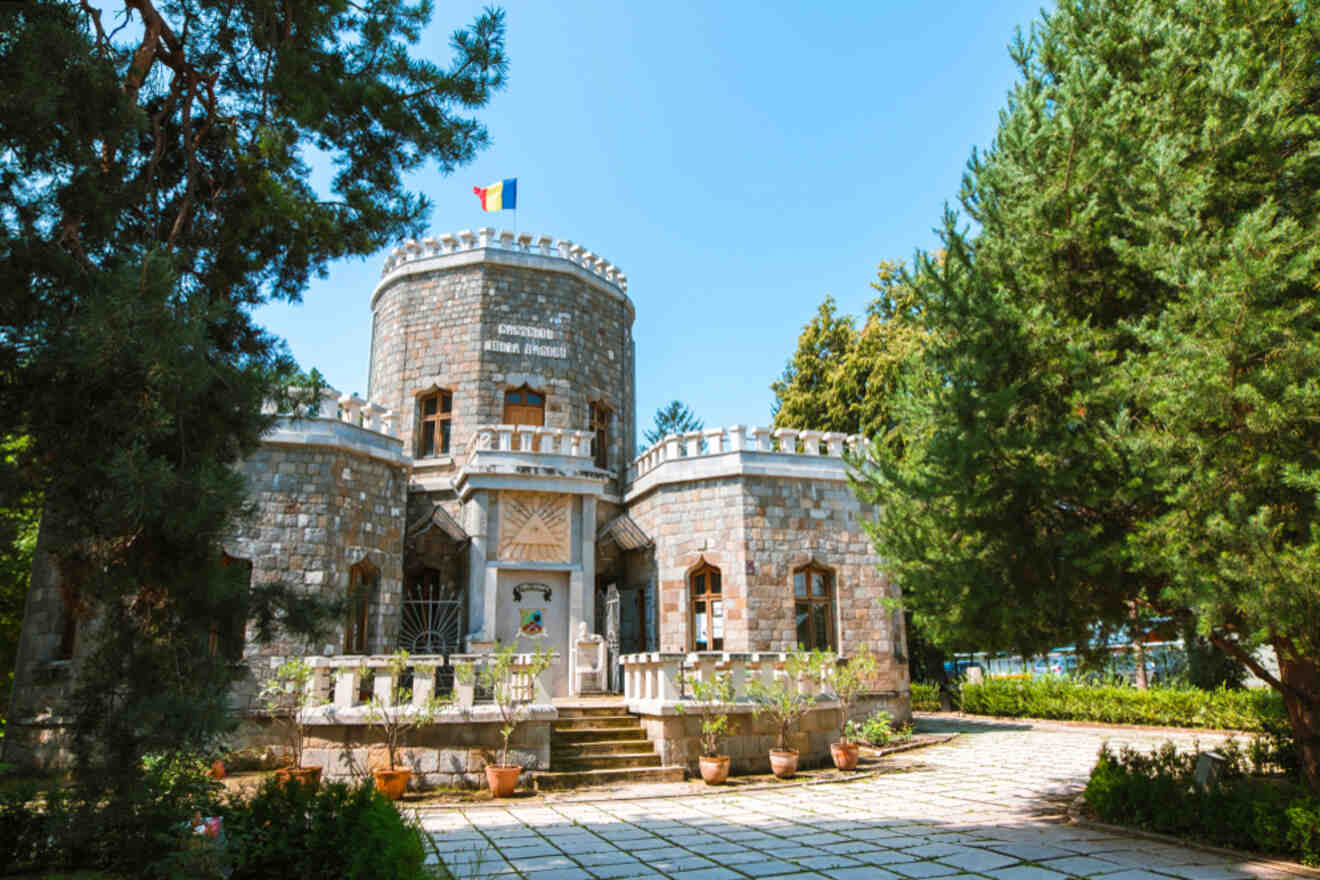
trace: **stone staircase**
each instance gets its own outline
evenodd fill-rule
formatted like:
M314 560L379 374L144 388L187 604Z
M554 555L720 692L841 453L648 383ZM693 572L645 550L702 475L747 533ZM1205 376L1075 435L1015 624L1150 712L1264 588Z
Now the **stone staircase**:
M680 766L664 766L636 717L628 714L622 702L593 701L592 705L558 706L559 717L552 725L550 770L534 772L536 790L564 789L595 785L683 781L684 769Z

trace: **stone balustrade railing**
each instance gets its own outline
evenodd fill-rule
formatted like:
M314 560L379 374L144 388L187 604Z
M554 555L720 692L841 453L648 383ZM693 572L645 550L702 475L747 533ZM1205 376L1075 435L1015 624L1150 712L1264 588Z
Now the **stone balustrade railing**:
M516 234L507 230L496 231L492 228L484 227L475 231L467 230L418 240L410 240L393 250L384 262L381 275L386 276L400 266L412 261L482 249L493 249L559 259L572 263L618 288L622 292L627 292L627 279L625 274L606 259L569 240L557 240L547 235L534 236L529 233Z
M398 415L388 408L378 403L364 400L356 394L348 395L326 386L317 397L314 413L304 417L342 421L383 435L397 438L399 434L399 424ZM271 413L280 412L273 404L267 404L267 411Z
M667 436L635 458L630 468L630 482L634 482L667 461L722 455L728 453L767 453L841 459L846 451L852 454L865 453L866 439L861 435L782 428L735 425L727 428L712 428Z
M371 699L387 705L395 691L395 673L390 655L334 655L303 658L314 671L307 687L312 696L311 707L303 713L307 722L317 724L366 724ZM456 668L463 664L471 666L474 675L479 681L481 667L494 659L488 654L411 655L404 671L412 677L410 698L412 707L422 707L435 696L448 696L435 693L436 671L441 667ZM551 707L552 674L549 668L535 676L531 674L533 655L514 655L512 670L512 692L517 700L538 707ZM455 676L452 705L442 713L439 722L473 720L475 687ZM476 715L499 716L493 706L476 707ZM271 667L277 667L284 658L273 658ZM364 681L371 681L371 688L364 688Z
M591 442L594 435L591 431L570 430L537 426L509 425L487 425L476 428L467 446L471 452L494 451L587 458L592 455Z
M751 708L746 699L746 685L749 680L758 679L769 685L788 676L785 665L789 655L780 652L737 653L721 652L669 653L650 652L623 656L620 661L624 668L624 695L630 711L646 714L672 714L678 706L690 700L690 688L684 687L684 679L707 680L716 675L728 676L737 702L729 708ZM796 682L797 691L818 700L832 700L820 677L802 676Z

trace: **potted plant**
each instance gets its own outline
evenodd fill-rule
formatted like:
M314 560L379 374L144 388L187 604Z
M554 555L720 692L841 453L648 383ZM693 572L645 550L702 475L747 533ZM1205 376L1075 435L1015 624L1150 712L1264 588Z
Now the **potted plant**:
M778 778L790 778L795 775L799 756L798 750L789 747L789 741L793 728L814 703L814 697L800 687L799 680L806 675L818 674L823 658L819 652L807 653L799 648L789 653L785 663L784 676L775 678L768 684L759 678L748 681L746 691L753 704L754 717L767 713L775 720L778 730L778 747L768 752L772 771Z
M868 650L864 649L850 659L836 662L833 655L827 653L825 663L825 683L827 688L834 693L840 707L841 736L839 741L831 744L831 755L836 767L841 770L853 770L858 762L858 744L850 739L850 711L858 696L869 684L877 668L876 660Z
M510 740L518 725L523 720L524 702L519 699L520 682L515 680L515 675L533 679L551 665L551 652L538 648L527 663L517 663L514 644L502 645L496 641L493 646L493 652L481 668L482 683L489 690L502 720L501 732L503 741L498 764L486 764L485 770L492 795L496 797L506 797L513 793L522 769L521 765L508 763L508 753Z
M409 730L432 723L437 715L451 701L447 698L434 696L420 705L413 705L413 688L403 685L404 673L409 665L409 653L400 648L391 656L386 668L391 672L391 683L387 699L374 692L367 706L366 718L368 725L380 728L388 756L388 769L374 768L373 772L376 788L392 800L398 800L406 790L411 774L410 769L398 767L397 754Z
M728 779L730 768L730 756L718 754L719 739L728 732L729 720L728 715L720 710L735 700L735 694L729 675L716 675L708 679L697 679L682 675L679 680L687 688L691 689L692 701L701 717L701 754L699 758L699 767L703 779L707 785L722 784ZM678 703L677 712L686 713L687 703Z
M286 781L296 780L308 788L316 788L319 784L322 767L317 765L303 767L303 754L307 731L306 710L319 702L310 689L314 679L314 669L301 658L289 658L280 665L273 676L264 683L259 695L266 711L281 730L288 749L289 765L276 771L277 775Z

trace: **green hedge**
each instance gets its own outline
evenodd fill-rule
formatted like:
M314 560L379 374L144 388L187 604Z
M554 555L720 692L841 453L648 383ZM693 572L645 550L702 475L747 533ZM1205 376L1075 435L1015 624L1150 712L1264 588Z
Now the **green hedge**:
M1207 791L1196 788L1194 777L1196 754L1178 754L1170 742L1148 756L1126 748L1117 755L1104 746L1085 790L1085 802L1103 821L1135 826L1228 847L1275 854L1311 865L1320 865L1320 799L1298 784L1283 779L1246 777L1246 759L1234 745L1221 750L1230 758L1222 781Z
M939 702L938 698L939 690L938 685L913 682L911 686L911 707L913 711L939 711Z
M1153 687L1145 691L1119 686L1098 687L1080 684L1064 678L1047 677L1028 680L990 679L980 685L964 683L961 688L961 707L964 712L985 715L1221 729L1266 732L1289 725L1280 695L1268 689L1206 691L1192 688L1169 688Z

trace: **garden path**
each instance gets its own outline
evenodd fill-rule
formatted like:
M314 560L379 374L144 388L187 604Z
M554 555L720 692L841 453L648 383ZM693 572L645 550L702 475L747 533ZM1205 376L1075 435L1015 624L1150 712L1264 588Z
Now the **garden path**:
M421 817L438 853L461 880L479 877L500 880L740 880L765 877L777 880L1060 880L1069 876L1105 880L1227 880L1261 878L1320 877L1320 872L1298 871L1277 863L1231 856L1067 823L1066 808L1082 789L1102 741L1147 749L1171 738L1182 748L1217 745L1222 735L924 716L921 731L957 731L963 735L947 743L887 757L889 772L852 782L773 787L729 794L628 798L617 793L604 800L431 809Z

